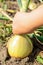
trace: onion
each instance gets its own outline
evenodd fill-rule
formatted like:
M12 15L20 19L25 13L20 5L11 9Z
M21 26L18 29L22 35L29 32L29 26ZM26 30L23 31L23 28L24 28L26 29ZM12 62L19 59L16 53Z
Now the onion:
M13 35L7 43L8 52L11 57L22 58L26 57L27 56L31 53L33 49L33 45L30 39L25 35L14 35L14 37Z

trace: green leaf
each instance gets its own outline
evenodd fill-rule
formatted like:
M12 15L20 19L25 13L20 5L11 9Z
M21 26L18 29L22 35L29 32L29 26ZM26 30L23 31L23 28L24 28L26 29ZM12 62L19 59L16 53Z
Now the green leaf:
M5 0L0 0L0 2L3 2Z
M30 0L21 0L22 2L22 11L27 11Z
M43 33L43 29L37 29L37 31L39 31Z
M43 33L43 26L42 26L38 28L37 31L39 31Z
M43 43L43 36L36 36L39 41Z
M27 34L28 37L33 38L34 38L34 33L30 33L32 34Z
M24 11L22 12L27 11L30 0L17 0L20 10L20 11Z
M3 16L0 12L0 17L2 17Z
M3 27L3 23L1 21L0 24L0 28Z
M38 55L36 59L39 63L43 64L43 58L42 58Z
M5 4L4 3L2 8L5 10L7 9L7 5Z
M22 8L22 4L21 0L17 0L19 7Z
M2 18L0 15L0 20L4 20L8 21L9 19L8 18L4 16Z

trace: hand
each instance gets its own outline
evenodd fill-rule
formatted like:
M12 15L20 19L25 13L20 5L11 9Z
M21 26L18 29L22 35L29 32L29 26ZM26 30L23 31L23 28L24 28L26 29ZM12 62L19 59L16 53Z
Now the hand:
M17 12L14 17L12 27L13 34L21 34L29 32L27 30L28 27L27 22L27 17L28 13Z
M24 12L17 12L14 17L12 27L13 34L20 34L33 32L37 27L38 29L38 27L43 25L43 5L40 6L30 13Z

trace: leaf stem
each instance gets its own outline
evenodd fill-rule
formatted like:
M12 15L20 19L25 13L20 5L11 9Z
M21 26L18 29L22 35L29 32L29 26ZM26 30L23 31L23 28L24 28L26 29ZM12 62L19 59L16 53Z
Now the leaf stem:
M1 13L5 16L11 21L13 21L13 20L1 7L0 9L0 13Z

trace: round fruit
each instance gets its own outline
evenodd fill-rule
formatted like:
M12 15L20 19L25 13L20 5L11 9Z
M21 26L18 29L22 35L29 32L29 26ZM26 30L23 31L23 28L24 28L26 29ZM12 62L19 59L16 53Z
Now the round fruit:
M33 46L31 40L25 35L15 35L11 37L7 44L8 52L11 57L22 58L26 57L27 56L32 52Z

